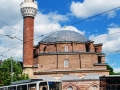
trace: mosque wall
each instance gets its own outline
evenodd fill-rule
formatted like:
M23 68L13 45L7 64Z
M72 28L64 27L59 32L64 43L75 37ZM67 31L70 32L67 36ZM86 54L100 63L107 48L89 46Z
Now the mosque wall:
M94 45L93 42L85 43L78 43L72 42L69 42L65 43L51 43L47 44L45 43L41 43L37 46L39 47L34 49L35 51L35 53L41 53L56 52L92 52L95 53L93 52L98 53L102 53L102 45L100 44L101 45L97 44Z
M85 44L81 43L56 43L54 44L40 44L39 51L39 52L43 53L42 52L46 53L49 52L67 52L65 51L70 52L75 52L73 51L78 52L86 52ZM67 50L65 50L65 47L69 49Z
M73 51L82 52L86 52L85 44L83 43L73 43Z
M34 58L34 62L37 62L35 63L40 65L39 66L38 68L41 70L74 70L85 69L89 69L87 70L92 69L99 69L99 70L101 69L106 70L106 65L101 65L105 63L104 61L105 57L102 57L101 59L101 63L98 62L98 56L95 54L89 54L91 53L87 54L88 53L84 54L85 53L81 54L53 54L45 53L47 54L42 54L35 59Z
M57 69L57 62L56 58L57 60L57 55L43 55L41 56L38 57L38 63L39 65L38 69L42 70L40 71L48 70L48 71L52 70Z
M100 53L102 52L102 44L98 45L99 44L94 44L95 52Z

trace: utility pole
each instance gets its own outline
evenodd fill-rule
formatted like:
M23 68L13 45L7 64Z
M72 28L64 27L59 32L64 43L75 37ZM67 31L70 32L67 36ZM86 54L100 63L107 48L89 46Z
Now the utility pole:
M13 70L12 59L11 60L11 84L12 86L13 78Z

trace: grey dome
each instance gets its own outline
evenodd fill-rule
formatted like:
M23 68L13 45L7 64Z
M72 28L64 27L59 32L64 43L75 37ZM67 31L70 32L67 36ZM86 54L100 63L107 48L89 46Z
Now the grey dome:
M86 37L79 33L74 31L66 30L60 30L62 31L57 31L50 34L43 38L40 42L48 43L59 42L85 42L89 41Z

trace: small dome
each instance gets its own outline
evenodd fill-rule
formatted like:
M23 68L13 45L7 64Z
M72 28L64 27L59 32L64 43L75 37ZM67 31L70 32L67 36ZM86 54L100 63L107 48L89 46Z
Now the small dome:
M43 38L40 42L48 43L61 42L85 42L89 41L87 38L78 32L67 30L60 30L62 31L57 31L50 34Z

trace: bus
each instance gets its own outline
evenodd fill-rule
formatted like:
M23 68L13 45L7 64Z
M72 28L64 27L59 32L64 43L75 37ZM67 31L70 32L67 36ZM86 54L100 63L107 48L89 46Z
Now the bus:
M45 81L41 79L32 79L28 80L25 80L14 82L11 84L13 85L5 86L0 87L0 90L62 90L62 82L60 81L55 80Z

